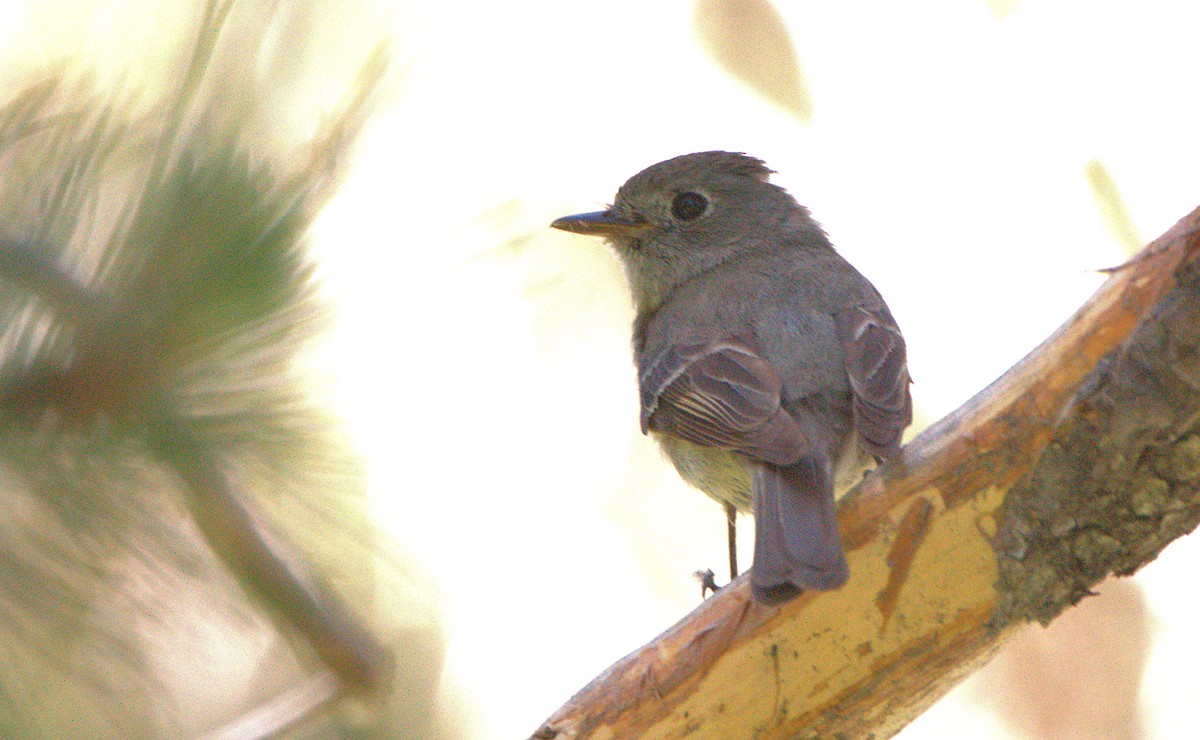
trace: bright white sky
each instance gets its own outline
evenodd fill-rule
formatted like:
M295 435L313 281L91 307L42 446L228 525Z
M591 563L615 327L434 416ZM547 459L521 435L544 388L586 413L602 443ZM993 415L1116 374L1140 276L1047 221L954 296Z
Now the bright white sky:
M602 207L629 175L663 158L704 149L736 149L761 157L886 296L908 339L919 425L943 416L1001 373L1061 323L1100 282L1090 270L1122 262L1123 248L1106 228L1083 172L1091 159L1107 166L1143 239L1152 239L1200 203L1195 37L1200 6L1163 0L1139 3L1026 0L999 21L985 1L779 2L809 86L814 116L807 124L764 101L713 63L693 34L692 1L616 0L587 4L532 0L469 4L412 1L401 5L395 31L404 77L363 141L359 165L315 234L324 273L343 310L336 342L344 404L371 461L381 516L440 588L449 643L446 685L460 696L472 738L523 737L600 670L671 625L697 603L692 570L724 564L723 517L714 503L683 485L640 433L628 340L629 308L617 266L602 244L544 228L555 216ZM1196 544L1183 540L1140 575L1154 611L1158 641L1143 691L1154 737L1178 737L1195 715L1192 673L1200 658L1194 638ZM1000 725L960 698L930 713L905 738L1005 736ZM0 2L0 44L24 51L62 31L31 3ZM357 2L331 2L330 36L356 17L359 43L342 47L326 75L344 74L389 24L361 22ZM153 48L153 36L130 31L120 11L91 14L84 50L110 54L114 28ZM57 2L82 14L96 2ZM369 18L387 18L390 7L377 1Z

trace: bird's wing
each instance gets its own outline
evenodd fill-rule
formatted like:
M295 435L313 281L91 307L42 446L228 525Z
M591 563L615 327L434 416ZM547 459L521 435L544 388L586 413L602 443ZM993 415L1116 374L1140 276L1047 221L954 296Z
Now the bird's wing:
M734 338L673 345L643 361L639 374L642 406L641 423L643 431L653 430L673 435L696 444L741 452L754 459L780 466L795 464L809 448L809 442L795 421L780 405L782 381L772 366L747 343Z
M912 420L912 405L909 387L911 382L907 367L905 342L894 319L885 305L859 306L836 312L834 318L837 332L844 349L845 363L854 397L854 407L857 431L863 447L872 454L884 458L892 457L898 449L903 430Z

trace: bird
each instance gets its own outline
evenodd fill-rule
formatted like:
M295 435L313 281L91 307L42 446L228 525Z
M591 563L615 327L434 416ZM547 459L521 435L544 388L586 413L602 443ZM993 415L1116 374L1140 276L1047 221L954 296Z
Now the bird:
M558 218L552 228L607 239L623 263L635 309L631 340L639 384L641 431L653 437L684 480L726 507L732 525L735 510L755 517L754 558L750 573L751 593L759 603L784 604L806 590L834 590L848 581L849 569L837 524L836 493L856 481L871 464L896 457L913 411L906 345L898 325L878 290L835 250L826 232L785 189L769 181L773 172L762 160L737 152L709 151L678 156L648 167L622 185L608 209Z

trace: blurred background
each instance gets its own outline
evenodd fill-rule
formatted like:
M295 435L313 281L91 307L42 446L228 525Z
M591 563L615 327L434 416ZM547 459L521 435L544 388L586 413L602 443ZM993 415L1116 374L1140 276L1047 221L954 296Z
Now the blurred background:
M615 0L587 5L536 0L468 5L420 1L323 0L305 5L303 28L284 26L262 54L281 81L260 134L293 145L314 130L381 40L391 42L392 70L344 186L315 224L312 249L338 320L318 363L336 382L336 399L368 464L375 516L428 579L420 602L445 635L438 695L456 738L523 737L601 670L666 629L698 604L694 570L712 566L724 581L724 513L706 497L686 487L638 430L636 388L629 347L631 309L619 267L602 243L545 228L558 215L602 208L628 176L661 159L706 148L742 151L764 159L829 232L835 244L885 295L908 340L918 430L962 404L1052 332L1102 281L1095 269L1113 266L1200 204L1196 39L1200 8L1163 0L1139 3L1027 0L814 3L755 0ZM974 737L1180 737L1194 726L1194 578L1200 547L1185 537L1135 577L1107 588L1048 631L1034 625L1008 652L904 731L903 738ZM0 80L6 98L45 69L71 67L151 92L170 81L169 59L193 30L198 11L183 0L0 0ZM742 520L743 563L750 563L751 523Z

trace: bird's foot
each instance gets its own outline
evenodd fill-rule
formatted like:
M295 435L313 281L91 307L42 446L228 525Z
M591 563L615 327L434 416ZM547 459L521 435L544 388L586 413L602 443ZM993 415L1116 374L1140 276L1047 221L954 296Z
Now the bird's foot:
M706 598L709 592L715 593L722 588L715 583L715 572L711 569L704 570L698 570L693 573L694 578L700 583L702 591L702 600Z

